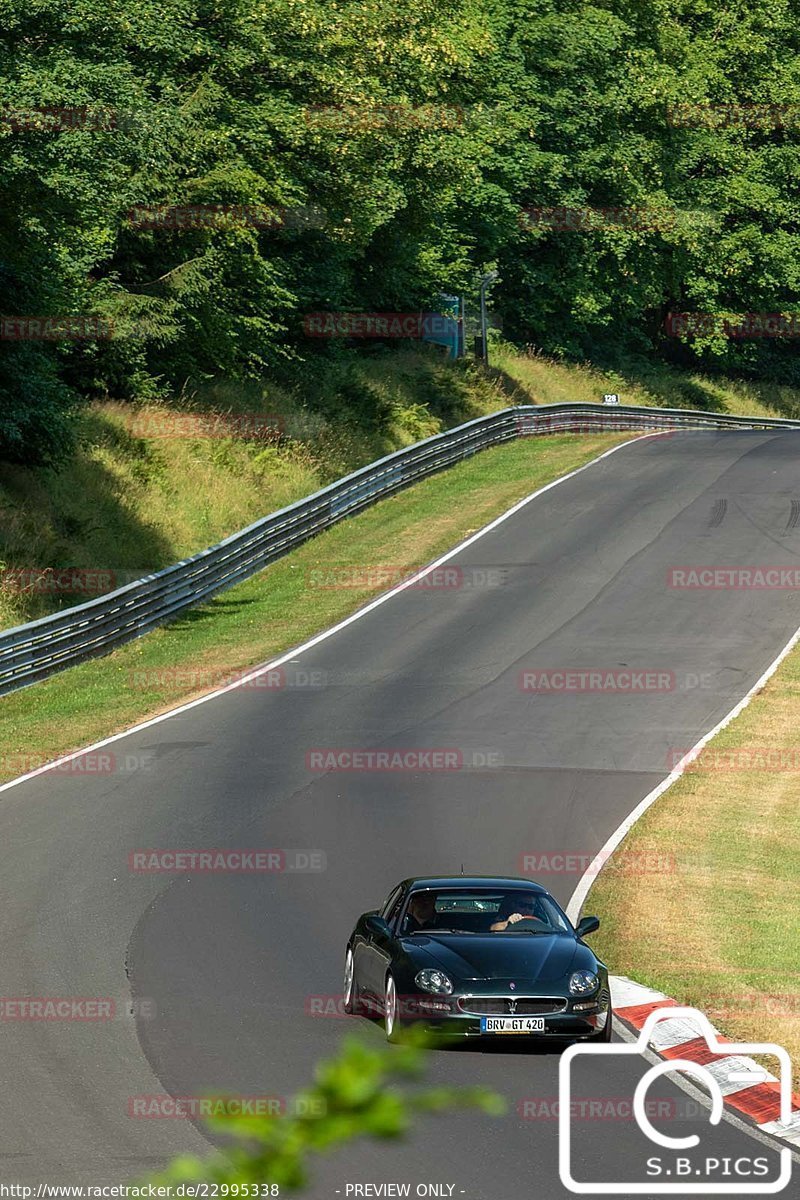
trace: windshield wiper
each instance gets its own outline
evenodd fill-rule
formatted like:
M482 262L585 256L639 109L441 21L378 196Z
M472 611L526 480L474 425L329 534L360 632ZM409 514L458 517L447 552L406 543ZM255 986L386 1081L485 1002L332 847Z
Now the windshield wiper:
M520 929L515 925L507 927L504 931L496 931L501 932L523 934L528 934L536 936L551 935L555 934L559 931L553 928L528 928Z
M412 936L421 935L430 936L442 933L465 935L473 934L475 931L460 930L449 928L433 927L429 929L423 929L413 930L403 936Z
M498 933L506 933L527 934L537 936L550 936L558 934L558 930L551 927L545 928L528 928L520 929L515 925L510 925L505 930L497 931L479 931L438 927L434 928L413 930L400 936L408 937L413 936L435 936L439 934L453 934L461 936L494 936Z
M437 927L435 928L418 930L413 932L418 933L423 933L429 936L441 933L463 933L467 931L459 930L446 927Z

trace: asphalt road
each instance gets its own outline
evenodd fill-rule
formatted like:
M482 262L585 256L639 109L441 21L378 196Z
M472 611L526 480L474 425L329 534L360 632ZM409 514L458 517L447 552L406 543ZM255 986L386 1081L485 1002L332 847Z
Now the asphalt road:
M367 1021L311 1015L340 993L344 941L358 913L379 904L393 883L406 875L456 872L519 873L522 854L590 856L673 765L673 752L690 746L734 705L786 643L799 622L797 593L786 590L680 590L668 585L672 567L797 564L800 534L794 523L799 442L793 433L725 432L638 440L542 495L455 556L441 586L408 588L287 663L286 687L242 687L111 744L117 769L97 775L50 772L0 794L0 994L6 997L110 997L117 1002L113 1021L0 1021L0 1182L113 1183L143 1175L179 1151L211 1149L190 1121L129 1116L132 1097L226 1090L245 1095L289 1095L353 1024L379 1042L381 1031ZM431 1056L430 1080L458 1084L483 1082L509 1097L510 1114L496 1121L470 1112L427 1120L404 1145L353 1147L318 1166L313 1196L346 1196L349 1183L439 1183L472 1200L566 1196L557 1175L557 1126L546 1114L558 1091L558 1054L504 1043L487 1048L447 1049ZM142 848L319 850L325 855L325 871L265 874L142 874L129 871L129 854ZM377 772L312 770L308 754L325 749L447 749L460 755L458 770ZM588 1121L581 1124L576 1171L640 1169L647 1152L629 1122ZM651 671L662 690L541 693L520 687L521 673L591 669ZM630 1097L641 1066L586 1067L582 1096ZM756 1144L726 1123L707 1138L711 1154L758 1153ZM537 875L565 905L581 872L557 871ZM684 1094L665 1084L660 1093L673 1105L671 1131L682 1129Z

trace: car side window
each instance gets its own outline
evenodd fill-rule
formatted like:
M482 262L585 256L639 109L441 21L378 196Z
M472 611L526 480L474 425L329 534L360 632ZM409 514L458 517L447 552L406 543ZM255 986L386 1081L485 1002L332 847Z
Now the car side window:
M390 914L395 906L397 901L401 895L402 889L400 885L393 889L381 910L381 916L388 921L390 920Z
M388 909L387 914L385 918L389 926L393 928L403 904L404 898L404 894L401 889L392 905Z

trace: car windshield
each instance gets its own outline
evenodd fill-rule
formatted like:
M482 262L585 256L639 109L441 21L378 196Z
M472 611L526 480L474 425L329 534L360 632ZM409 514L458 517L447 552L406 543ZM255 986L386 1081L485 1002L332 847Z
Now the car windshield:
M569 925L553 900L546 894L522 888L432 889L413 891L402 921L401 934L408 935L436 932L451 932L468 934L509 933L515 935L568 932Z

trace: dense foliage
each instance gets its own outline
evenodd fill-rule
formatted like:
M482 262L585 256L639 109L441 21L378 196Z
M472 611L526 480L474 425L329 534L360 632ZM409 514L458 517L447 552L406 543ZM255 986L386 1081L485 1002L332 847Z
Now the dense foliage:
M338 353L336 344L304 335L303 314L334 310L414 313L443 291L474 292L477 276L491 263L501 272L494 300L511 337L567 356L627 354L678 357L788 381L799 380L791 337L732 339L716 328L668 338L663 321L670 310L710 313L791 312L800 272L797 185L800 150L800 36L789 0L734 0L723 10L709 0L458 0L117 0L0 0L0 311L5 317L98 315L113 324L113 337L19 338L5 326L0 346L0 454L8 459L48 458L64 445L71 407L80 396L149 397L182 393L211 378L243 379ZM617 219L578 229L525 222L519 210L557 207L656 211L670 218L630 225ZM136 212L182 206L183 219L146 222ZM739 118L710 119L719 104L745 105ZM669 113L692 101L703 120L675 120ZM185 217L217 205L218 219Z

